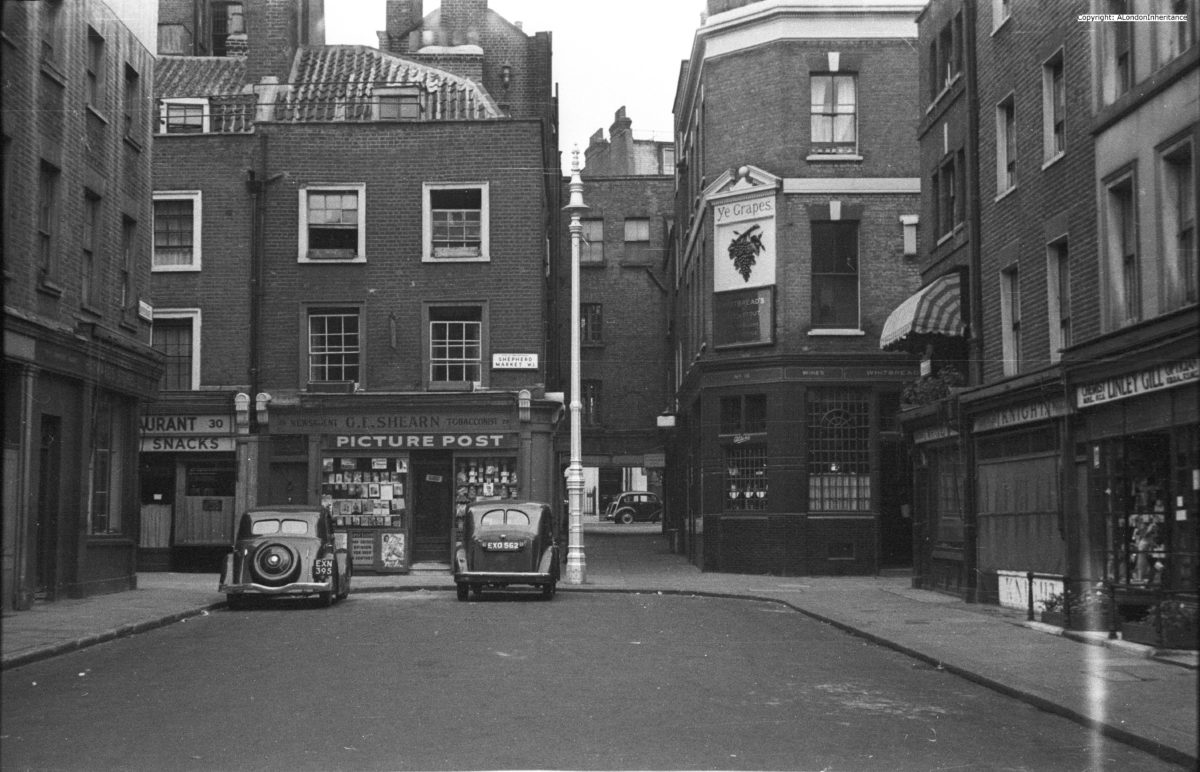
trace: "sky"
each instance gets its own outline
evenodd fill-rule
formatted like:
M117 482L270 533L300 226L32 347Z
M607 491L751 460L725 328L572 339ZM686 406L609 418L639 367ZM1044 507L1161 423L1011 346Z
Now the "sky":
M511 22L521 22L526 35L544 31L552 32L553 78L558 85L560 136L564 173L569 173L572 147L578 146L581 165L589 137L601 128L607 137L616 110L625 105L635 138L669 140L673 137L672 107L681 62L688 58L705 0L489 0L488 7ZM376 31L384 28L384 0L339 0L325 3L326 43L378 46ZM427 14L440 6L438 0L425 0L423 11Z

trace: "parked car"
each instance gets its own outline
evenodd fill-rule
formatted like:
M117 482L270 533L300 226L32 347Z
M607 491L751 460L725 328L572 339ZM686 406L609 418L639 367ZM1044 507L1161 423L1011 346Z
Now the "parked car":
M605 514L605 519L624 524L629 524L639 521L657 522L661 520L663 509L662 502L656 494L648 492L630 491L619 494Z
M466 601L472 592L477 596L486 588L501 589L511 585L530 585L540 588L544 597L553 598L560 573L558 535L551 507L543 502L518 503L504 500L474 502L468 506L463 519L462 540L456 546L454 578L459 601Z
M312 596L325 606L348 596L351 587L352 561L344 540L335 538L331 516L319 506L299 505L281 505L251 508L240 516L234 548L224 561L218 591L225 593L230 607L239 609L250 596Z

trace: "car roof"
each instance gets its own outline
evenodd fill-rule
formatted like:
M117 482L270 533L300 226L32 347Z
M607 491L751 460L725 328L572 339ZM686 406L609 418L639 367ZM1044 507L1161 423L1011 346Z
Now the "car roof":
M276 506L261 506L248 509L243 515L253 518L287 516L295 517L300 516L319 516L323 513L321 507L316 505L280 505Z
M482 510L490 511L496 509L515 509L530 513L535 513L549 508L549 504L543 502L529 501L521 502L504 499L490 499L492 500L477 501L468 505L467 512L470 513Z

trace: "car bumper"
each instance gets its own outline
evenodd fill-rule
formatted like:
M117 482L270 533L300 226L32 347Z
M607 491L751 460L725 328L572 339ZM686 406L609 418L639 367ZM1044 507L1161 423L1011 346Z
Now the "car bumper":
M255 594L274 595L297 594L313 594L333 591L333 580L322 582L295 582L280 586L271 586L250 582L229 584L221 583L219 587L219 592L230 594Z
M556 578L551 572L498 572L473 571L469 572L459 572L454 575L455 584L479 585L498 584L521 584L542 585L556 583Z

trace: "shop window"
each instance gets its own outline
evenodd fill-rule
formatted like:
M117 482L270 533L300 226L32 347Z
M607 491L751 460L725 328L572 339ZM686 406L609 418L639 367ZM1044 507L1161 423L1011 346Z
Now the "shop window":
M935 537L938 542L954 544L963 542L964 479L963 466L957 447L949 447L930 451L936 511Z
M489 187L487 183L461 184L425 183L424 188L425 200L423 222L423 261L485 261L489 259Z
M726 500L725 509L733 511L756 511L766 509L768 499L767 458L766 447L762 445L735 445L724 448L726 475Z
M92 443L90 465L89 511L88 515L89 533L95 535L115 535L123 532L125 453L130 438L128 428L129 413L127 408L118 401L115 395L101 391L96 397L92 422Z
M813 221L812 226L812 324L814 328L833 329L857 329L859 325L858 225L857 221Z
M153 197L154 229L154 244L152 262L154 271L195 271L201 268L201 234L202 193L198 191L178 191L174 192L154 192Z
M482 499L518 499L521 495L521 486L516 470L515 457L498 456L494 457L481 457L457 458L455 464L456 504L465 504Z
M483 325L483 309L477 306L452 306L448 307L430 307L429 312L429 384L434 387L470 388L472 384L481 382L483 351L482 329Z
M1043 65L1042 78L1043 136L1043 153L1044 161L1048 162L1065 152L1066 137L1065 132L1065 116L1066 106L1063 53L1061 49Z
M164 371L159 387L165 391L176 391L193 390L199 387L199 332L200 310L174 311L162 309L155 309L152 331L152 345L164 358Z
M348 457L327 456L322 459L321 504L333 516L335 527L343 528L384 527L400 528L406 526L408 470L408 456Z
M580 248L580 263L602 263L604 259L604 219L581 219L582 230Z
M304 189L300 191L300 221L298 262L323 262L333 260L351 262L366 262L365 184L353 184Z
M359 310L354 308L311 308L308 312L308 379L310 383L356 383L360 381L362 347L361 343Z
M192 462L188 465L185 481L185 495L189 497L234 497L237 477L235 462L229 461L204 462Z
M1196 214L1195 173L1193 144L1190 139L1170 146L1161 156L1161 173L1162 249L1165 260L1167 304L1168 310L1196 303L1198 298L1197 284L1200 279L1196 234Z
M854 154L857 150L857 115L856 76L851 74L813 74L810 79L810 106L811 154Z
M208 133L210 129L209 103L207 98L173 98L161 100L159 118L159 134L191 134Z
M728 396L720 398L720 434L739 434L762 433L766 431L766 396L762 394Z
M871 495L869 396L843 390L811 389L808 393L808 506L810 512L848 511L870 511Z

